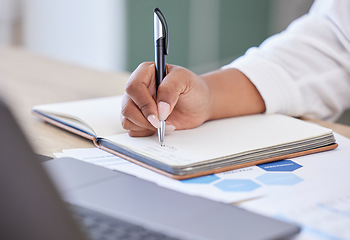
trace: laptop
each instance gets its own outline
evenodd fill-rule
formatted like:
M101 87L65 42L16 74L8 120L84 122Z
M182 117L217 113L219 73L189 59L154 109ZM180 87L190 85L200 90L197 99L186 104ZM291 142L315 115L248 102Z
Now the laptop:
M55 240L70 239L74 240L93 239L246 239L285 239L297 234L300 230L298 226L256 214L234 206L213 201L204 198L188 195L164 188L155 184L124 173L110 170L70 158L62 158L50 160L41 163L29 144L9 110L1 100L0 103L0 214L0 239L12 240L17 239L46 239Z

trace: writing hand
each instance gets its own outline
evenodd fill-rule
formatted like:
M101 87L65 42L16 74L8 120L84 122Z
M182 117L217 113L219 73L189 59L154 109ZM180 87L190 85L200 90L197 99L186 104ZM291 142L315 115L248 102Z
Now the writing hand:
M130 136L146 136L154 134L159 124L159 120L167 120L166 132L177 129L185 129L197 127L209 118L210 100L210 92L206 83L201 77L186 69L175 65L167 65L167 74L159 88L157 94L155 88L155 70L154 63L149 62L140 64L137 69L133 72L128 81L122 103L122 111L121 115L123 127L127 130Z

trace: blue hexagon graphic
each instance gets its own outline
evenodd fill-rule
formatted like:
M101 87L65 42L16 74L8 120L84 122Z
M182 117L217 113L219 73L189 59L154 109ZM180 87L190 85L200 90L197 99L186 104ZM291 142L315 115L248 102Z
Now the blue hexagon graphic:
M190 179L182 180L181 181L181 182L186 183L190 183L203 184L207 184L215 181L219 179L221 179L215 175L207 175L209 176L204 176Z
M293 171L302 167L302 166L290 160L279 160L281 161L277 161L263 164L256 165L259 167L267 171L289 171L289 172Z
M251 180L245 179L225 179L213 185L216 187L222 190L222 191L233 192L247 192L252 191L260 187L261 186L257 183Z
M255 179L267 185L294 185L304 180L294 174L290 173L266 173L262 175Z

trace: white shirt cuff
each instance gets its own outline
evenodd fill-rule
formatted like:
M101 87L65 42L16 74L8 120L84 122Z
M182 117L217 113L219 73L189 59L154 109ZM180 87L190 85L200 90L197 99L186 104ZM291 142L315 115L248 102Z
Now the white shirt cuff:
M221 68L223 69L232 68L236 68L249 78L252 83L253 83L260 93L265 103L266 109L266 113L279 113L292 116L301 116L303 112L302 96L299 91L297 84L281 67L274 63L265 59L254 56L242 56L231 63ZM256 49L250 49L250 51L254 51Z

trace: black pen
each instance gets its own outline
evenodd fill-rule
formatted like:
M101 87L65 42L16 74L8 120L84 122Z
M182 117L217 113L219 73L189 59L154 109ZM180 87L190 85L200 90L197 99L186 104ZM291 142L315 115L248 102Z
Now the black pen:
M154 43L155 57L156 79L156 90L158 90L158 86L160 85L166 74L166 56L168 53L168 46L169 42L168 33L168 28L167 23L164 16L158 8L154 8ZM158 136L160 144L163 145L164 140L165 128L165 120L160 122L161 126L158 129Z

